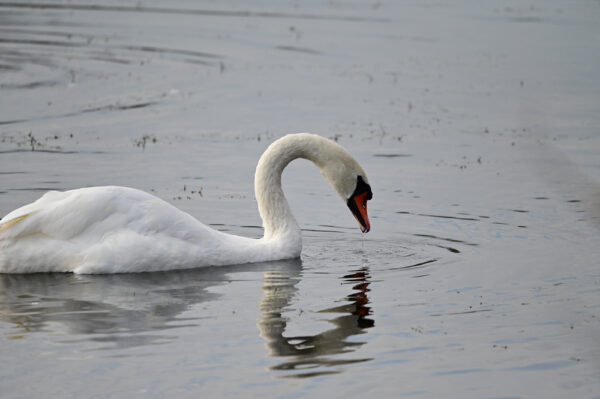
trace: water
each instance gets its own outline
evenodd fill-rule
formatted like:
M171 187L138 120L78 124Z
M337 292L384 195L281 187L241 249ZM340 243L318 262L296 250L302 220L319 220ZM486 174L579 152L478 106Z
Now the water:
M125 398L222 397L346 397L362 391L374 397L453 397L462 398L599 397L600 215L600 120L596 109L600 106L598 4L594 2L471 2L434 3L356 2L179 2L0 3L0 214L32 201L48 190L107 184L133 186L155 194L218 229L252 237L262 235L252 189L253 167L270 141L287 132L310 131L334 138L356 156L368 173L375 197L369 204L372 231L363 237L346 207L307 161L296 161L284 173L284 187L305 235L302 260L163 273L99 276L53 274L0 276L0 391L3 397Z

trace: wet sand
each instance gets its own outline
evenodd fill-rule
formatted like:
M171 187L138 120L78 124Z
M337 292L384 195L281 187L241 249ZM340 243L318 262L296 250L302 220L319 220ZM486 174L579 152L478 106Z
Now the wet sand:
M284 187L305 236L302 261L135 275L85 276L53 274L0 276L0 386L2 397L172 398L204 395L224 397L345 397L360 392L375 397L471 397L476 398L599 397L600 327L600 157L599 3L521 2L296 2L78 2L0 2L0 215L51 191L108 184L136 187L155 194L218 229L257 238L262 233L253 193L253 170L260 154L272 140L288 132L309 131L336 139L361 161L373 186L374 198L369 204L373 231L363 237L346 209L309 162L295 161L284 174Z

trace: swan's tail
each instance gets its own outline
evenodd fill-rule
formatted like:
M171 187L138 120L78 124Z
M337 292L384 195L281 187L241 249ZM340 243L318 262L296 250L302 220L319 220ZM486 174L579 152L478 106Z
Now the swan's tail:
M31 212L26 214L25 214L0 224L0 233L1 233L7 230L11 227L30 216L35 212ZM1 240L3 238L1 237L0 237Z

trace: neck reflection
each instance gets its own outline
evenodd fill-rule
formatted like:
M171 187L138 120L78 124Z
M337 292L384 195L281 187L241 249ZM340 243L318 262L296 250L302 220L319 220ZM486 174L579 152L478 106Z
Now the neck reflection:
M351 286L351 292L343 300L349 302L344 305L326 308L317 312L321 314L335 314L339 315L328 320L335 327L314 335L292 336L284 336L290 317L290 306L298 289L296 285L300 280L300 270L270 271L264 273L263 286L263 297L259 307L262 315L257 324L261 335L265 340L271 357L286 357L284 361L273 366L269 369L292 372L281 376L301 378L341 372L339 366L371 360L370 358L342 358L336 355L345 354L355 351L366 342L348 341L350 337L366 333L366 329L374 326L374 320L368 317L372 314L368 295L371 278L368 267L364 266L342 277L342 284Z

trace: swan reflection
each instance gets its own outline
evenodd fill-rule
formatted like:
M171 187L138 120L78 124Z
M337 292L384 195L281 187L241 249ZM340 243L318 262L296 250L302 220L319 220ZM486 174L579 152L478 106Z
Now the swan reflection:
M61 331L55 339L62 339L97 342L105 345L99 349L115 349L163 343L176 339L177 335L168 331L177 328L198 325L204 316L192 318L181 316L185 311L198 304L218 299L220 295L209 289L213 287L230 283L232 273L255 273L258 277L267 270L296 269L300 268L300 260L294 260L164 272L102 275L80 275L60 273L22 274L0 274L0 321L8 324L10 328L2 328L3 335L8 339L21 339L32 333Z
M110 344L106 349L123 348L160 343L171 338L163 331L196 323L195 319L185 319L178 316L193 304L214 299L217 295L208 291L208 287L224 282L224 275L220 270L200 271L189 271L107 275L77 275L60 273L24 274L0 274L0 321L12 324L13 328L4 330L4 335L9 339L24 338L30 333L60 330L67 339Z
M284 377L308 377L341 372L331 367L372 360L368 358L342 358L333 356L353 352L365 342L347 341L349 337L364 334L366 329L374 326L374 321L368 317L371 313L368 296L370 280L369 268L364 267L343 276L343 283L352 285L352 292L343 299L349 303L343 305L320 310L319 313L340 314L338 316L328 320L335 327L315 335L299 336L284 336L289 319L284 315L298 290L296 286L300 279L300 271L293 273L286 271L269 271L264 274L263 296L260 306L262 316L258 323L260 334L266 341L270 356L277 357L286 357L286 360L271 367L272 370L292 370Z
M365 333L365 329L373 326L368 296L370 280L368 268L356 270L343 277L342 282L349 285L349 294L342 299L345 304L320 310L318 314L334 314L328 321L334 327L315 335L303 336L285 336L286 326L295 313L289 312L302 276L302 263L301 259L179 271L107 275L79 275L58 273L28 274L0 274L0 330L6 340L25 339L33 334L42 333L51 341L68 344L83 343L86 350L117 350L120 356L127 356L126 348L169 343L180 338L177 328L205 325L207 318L219 320L219 299L221 295L211 288L235 281L234 275L244 275L243 280L262 281L262 298L259 305L261 314L258 324L261 336L266 340L269 353L271 357L285 357L284 361L272 367L271 370L287 370L293 373L285 375L301 377L339 372L334 366L369 360L364 358L350 359L346 356L335 356L349 353L362 346L365 342L347 341L349 337ZM187 311L211 300L217 302L205 311ZM307 374L308 367L314 371Z

